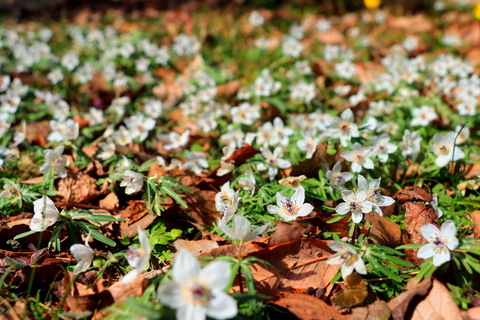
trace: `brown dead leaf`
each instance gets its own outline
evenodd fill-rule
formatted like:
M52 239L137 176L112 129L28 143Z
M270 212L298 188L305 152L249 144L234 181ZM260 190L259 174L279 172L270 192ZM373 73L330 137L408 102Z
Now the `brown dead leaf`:
M144 290L147 286L149 281L141 274L135 277L131 282L125 283L117 282L111 286L105 291L103 291L101 298L101 302L98 308L103 308L112 304L119 306L124 303L126 299L130 296L136 296L138 297L142 295Z
M37 144L41 146L41 147L45 147L47 143L47 138L51 131L51 129L49 121L43 121L39 122L36 122L27 124L26 129L26 141L27 141L32 144Z
M480 47L473 47L475 48L471 48L466 55L466 59L475 67L480 64Z
M278 221L275 227L275 231L271 235L269 241L269 246L273 246L297 240L305 235L315 232L317 228L310 224L304 226L296 220L294 220L290 223L291 222Z
M366 283L364 279L356 272L352 272L345 280L341 285L341 290L337 292L331 297L331 301L333 305L342 308L347 307L347 308L355 306L363 303L368 294Z
M309 295L294 293L290 293L286 292L279 300L272 302L275 304L286 309L299 319L306 320L314 319L321 320L341 320L348 319L348 316L340 314L339 311L322 300Z
M475 210L471 212L467 211L465 211L469 214L474 225L474 228L473 233L475 238L480 238L480 210Z
M200 190L196 187L189 187L194 192L186 195L183 199L187 204L188 208L180 207L174 211L177 215L180 211L180 213L188 214L196 221L196 226L202 230L210 226L220 218L220 213L216 210L215 203L214 199L217 192L208 190Z
M480 307L474 307L462 312L462 315L464 320L480 320Z
M330 282L337 273L339 267L326 264L326 260L331 254L331 250L327 245L326 241L309 238L301 238L301 239L271 247L249 254L266 261L273 265L274 271L262 265L256 265L256 270L252 270L253 275L257 283L256 287L258 292L266 294L275 294L281 291L289 291L297 289L304 290L311 287L323 289L326 295L330 294L331 288Z
M352 309L352 314L349 320L386 320L390 319L391 313L390 309L385 301L377 299L375 302L364 307L360 307Z
M399 204L404 205L406 209L405 218L406 225L405 230L409 238L407 243L419 244L428 243L421 233L421 226L429 224L432 224L439 227L438 218L434 210L431 205L432 200L432 194L427 190L416 186L408 187L396 193L395 196ZM408 260L418 264L419 261L424 260L417 257L418 248L413 250L407 250L406 252Z
M137 227L139 227L143 230L146 228L155 220L156 216L151 214L149 214L149 210L145 208L144 202L135 200L130 200L127 207L116 215L117 218L124 218L125 220L120 223L118 229L114 229L114 233L118 233L120 237L126 236L131 238L137 235L138 233Z
M405 319L407 314L411 314L411 311L416 307L416 303L414 302L414 298L418 297L422 298L427 295L432 287L432 279L431 277L419 282L414 278L410 279L404 289L405 291L393 299L388 302L388 306L389 306L392 312L392 316L393 320L401 320Z
M113 192L111 192L103 199L99 200L99 207L103 209L110 210L115 210L119 208L119 200L117 195Z
M58 191L58 195L63 203L82 204L88 203L97 198L103 194L107 191L106 187L100 188L96 184L96 179L83 172L78 172L76 173L70 173L67 177L62 179L58 181L57 187Z
M363 85L366 85L372 82L376 77L385 72L385 69L381 64L373 62L359 62L355 64L355 65L357 76L360 81Z
M368 224L373 225L368 231L370 236L374 242L380 245L391 247L396 247L402 244L402 231L399 225L373 212L365 214L365 218ZM366 228L361 232L367 232Z
M411 319L414 320L461 320L462 316L459 309L449 291L442 282L434 278L432 287L425 299L418 304L413 312Z
M388 20L388 24L390 28L396 28L404 30L413 33L420 33L420 32L424 33L432 31L434 28L433 24L430 21L426 16L422 14L414 15L407 16L409 15L399 16L391 16Z
M228 82L221 85L217 86L217 96L230 97L234 96L238 91L241 85L240 81L236 80L235 80Z
M342 33L338 30L333 28L326 32L317 33L316 39L320 42L326 44L342 44L345 42L345 38Z
M176 249L177 253L178 252L183 248L188 250L196 256L197 256L205 252L207 252L215 248L218 248L219 246L218 242L214 240L190 240L177 239L173 244Z

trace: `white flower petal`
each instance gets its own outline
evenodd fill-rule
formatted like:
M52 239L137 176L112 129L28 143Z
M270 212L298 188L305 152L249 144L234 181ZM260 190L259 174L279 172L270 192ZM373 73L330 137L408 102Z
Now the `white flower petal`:
M234 298L233 298L224 292L217 290L213 291L213 298L207 303L206 308L206 314L210 317L217 319L227 319L232 318L236 316L238 312L237 304Z
M220 290L224 290L228 284L230 279L231 271L231 267L229 262L223 261L214 261L209 264L200 270L199 277L207 282L211 290L216 289Z
M419 249L417 255L420 258L427 259L435 255L435 251L433 250L434 246L433 245L429 243L430 244L426 244Z
M446 262L450 261L451 257L450 251L443 251L445 252L440 252L435 254L433 259L433 263L435 266L439 266L445 263Z
M199 263L196 257L189 251L183 248L177 255L174 261L172 273L173 273L173 279L178 282L182 284L189 281L193 277L197 277L200 269Z

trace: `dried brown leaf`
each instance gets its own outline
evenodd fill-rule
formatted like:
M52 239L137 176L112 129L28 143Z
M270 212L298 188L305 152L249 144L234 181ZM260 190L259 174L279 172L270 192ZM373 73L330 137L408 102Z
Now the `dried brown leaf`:
M391 247L396 247L402 244L402 231L399 225L373 212L370 212L365 215L366 222L372 226L370 229L365 228L362 232L368 232L372 240L376 243L380 245Z
M434 278L432 287L425 299L417 305L411 317L412 320L461 320L462 316L459 309L449 291L442 282Z
M209 251L215 248L218 248L219 246L218 242L213 240L190 240L177 239L173 244L177 252L179 252L181 248L189 250L191 252L196 256Z
M427 278L420 282L414 278L411 278L405 287L405 291L399 295L388 302L388 306L389 306L392 312L392 316L393 320L402 320L406 318L406 314L415 308L414 298L419 297L421 298L427 295L432 287L432 278Z
M348 316L340 314L339 311L322 300L309 295L294 293L290 293L286 292L279 300L272 302L275 304L288 310L299 319L306 320L314 319L321 320L341 320L348 319Z
M364 307L357 307L352 310L352 314L349 320L386 320L390 319L391 313L390 309L385 301L377 299L375 302Z

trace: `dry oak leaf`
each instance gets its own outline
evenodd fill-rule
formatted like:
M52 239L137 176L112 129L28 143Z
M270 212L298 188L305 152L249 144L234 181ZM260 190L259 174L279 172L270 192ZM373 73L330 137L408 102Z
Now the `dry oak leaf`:
M402 244L402 232L401 227L397 224L373 212L365 214L365 220L373 227L369 228L365 227L364 228L361 233L366 233L368 232L373 242L377 244L394 248Z
M309 320L313 319L322 320L345 320L349 318L349 316L340 314L339 311L322 300L309 295L294 293L287 293L282 294L281 298L273 303L288 310L299 319L304 320Z
M352 272L345 280L341 285L341 290L335 293L331 298L332 304L338 307L352 307L363 303L368 294L366 283L364 279L356 272Z
M218 248L219 246L218 242L214 240L192 240L176 239L173 244L177 252L179 252L182 248L188 250L196 256L209 251L215 248Z
M480 320L480 307L473 307L465 311L462 311L462 315L464 320Z
M480 239L480 210L475 210L471 212L467 211L465 211L469 214L474 225L474 231L473 229L474 238Z
M275 294L280 291L305 290L310 287L321 289L328 295L332 288L330 282L338 271L338 266L333 266L326 263L327 258L331 256L332 252L327 245L327 241L308 238L302 238L295 241L285 243L275 246L266 248L250 254L271 264L275 268L273 270L263 265L256 265L256 269L251 270L256 282L256 287L259 293L268 294Z
M390 319L391 313L390 309L385 301L377 299L375 302L364 307L357 307L352 310L352 314L349 320L386 320Z
M449 291L442 282L434 278L431 290L430 291L423 301L420 302L416 307L411 317L412 320L461 320L462 316L460 311Z
M119 208L119 199L117 195L113 192L111 192L103 199L99 200L99 207L103 209L110 210L115 210Z
M405 291L393 299L388 302L388 305L391 310L393 320L402 320L407 318L407 315L411 315L412 311L416 307L415 298L418 297L422 298L427 295L432 287L432 279L431 277L419 282L415 278L411 278L406 285L404 289Z
M101 195L107 193L107 186L105 185L100 188L96 185L96 179L83 172L76 173L69 173L67 177L62 179L58 181L57 187L58 191L58 195L63 203L82 204L88 203L95 199Z
M115 215L116 218L125 218L125 220L119 223L119 228L117 224L113 225L114 231L118 232L120 237L135 237L138 233L137 227L139 227L143 230L149 226L154 221L157 216L152 214L149 214L149 210L147 209L142 201L131 200L127 203L128 205L126 209L120 211L118 215Z
M434 28L433 24L423 14L417 14L419 15L401 16L395 17L391 16L388 20L388 24L390 28L396 28L405 30L412 33L429 32L433 30Z

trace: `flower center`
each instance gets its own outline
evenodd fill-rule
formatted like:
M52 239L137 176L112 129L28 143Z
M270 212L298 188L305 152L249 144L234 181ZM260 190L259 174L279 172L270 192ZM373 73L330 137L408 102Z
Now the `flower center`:
M143 256L144 252L143 248L142 248L131 246L126 254L126 258L130 265L134 268L138 265L139 259L140 261L141 256Z
M366 158L365 154L362 152L354 152L353 157L353 161L358 163L360 164L365 162Z
M450 151L451 146L444 144L439 144L436 149L436 153L440 155L447 155Z
M344 261L344 263L348 265L348 264L352 264L355 262L357 255L345 249L342 252L341 257Z
M194 277L191 282L187 283L183 288L184 293L184 297L187 302L194 305L203 305L210 300L211 293L209 288L207 284L201 279Z
M350 130L350 123L345 121L343 121L338 124L338 128L339 128L341 132L346 133L348 133Z
M343 184L345 181L343 175L342 176L341 172L335 172L334 175L333 182L334 180L334 185L337 186Z
M277 166L278 160L274 157L269 157L267 160L268 163L273 166Z
M382 153L386 153L387 149L385 144L383 143L379 143L377 146L377 153L384 154Z
M297 213L299 209L298 207L293 201L286 199L284 204L282 208L283 212L288 215L293 215Z
M61 156L56 156L51 159L50 163L53 168L58 168L62 166L63 162L63 160Z
M352 213L357 213L361 212L362 208L362 204L359 202L358 198L354 198L350 200L349 199L348 204L350 208L350 211L354 212Z
M18 197L20 195L18 190L16 190L18 189L12 186L9 187L7 187L6 190L7 197L11 198L16 197Z

